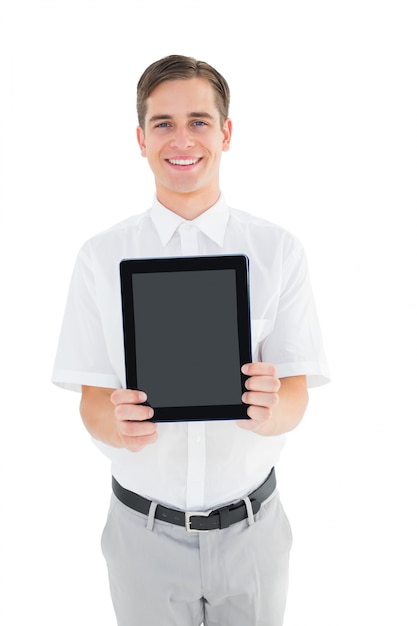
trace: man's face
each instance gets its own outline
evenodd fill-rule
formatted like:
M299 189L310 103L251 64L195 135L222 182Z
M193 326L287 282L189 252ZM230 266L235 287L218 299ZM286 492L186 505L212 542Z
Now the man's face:
M142 156L146 157L155 177L157 198L170 209L170 203L174 203L184 194L189 194L207 203L207 208L217 201L219 193L219 168L222 151L228 150L231 136L231 123L229 119L222 125L220 121L220 115L215 103L214 89L206 79L194 78L187 80L164 81L152 92L147 102L147 111L144 127L138 127L138 139Z

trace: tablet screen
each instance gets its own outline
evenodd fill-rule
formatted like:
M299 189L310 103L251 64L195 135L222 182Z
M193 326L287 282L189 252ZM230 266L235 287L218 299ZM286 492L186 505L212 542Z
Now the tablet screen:
M167 421L201 419L233 419L246 417L246 406L241 401L245 378L241 373L241 365L250 361L250 325L248 291L248 259L243 255L226 255L222 256L124 260L121 264L122 296L127 387L145 390L149 403L155 410L154 421Z

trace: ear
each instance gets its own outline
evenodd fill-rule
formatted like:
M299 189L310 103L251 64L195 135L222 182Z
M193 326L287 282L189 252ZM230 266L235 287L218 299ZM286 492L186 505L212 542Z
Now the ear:
M146 149L145 134L143 128L139 125L136 130L137 136L137 140L141 151L141 155L146 158Z
M223 140L223 144L222 149L223 151L227 151L229 150L232 132L232 121L228 118L227 118L224 123L223 128L222 130L224 139Z

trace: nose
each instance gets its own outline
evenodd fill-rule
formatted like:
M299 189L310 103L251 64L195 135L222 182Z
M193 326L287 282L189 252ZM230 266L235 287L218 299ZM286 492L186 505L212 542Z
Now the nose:
M177 126L172 136L171 141L171 147L176 148L186 148L193 147L194 143L190 133L190 129L186 126Z

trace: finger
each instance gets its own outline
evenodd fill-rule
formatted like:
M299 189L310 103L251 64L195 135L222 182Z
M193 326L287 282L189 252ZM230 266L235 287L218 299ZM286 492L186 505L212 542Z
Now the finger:
M256 362L254 363L250 363L243 365L241 369L243 373L249 376L270 376L277 377L277 373L275 365L270 363Z
M279 398L277 394L259 392L257 391L255 392L245 392L242 396L242 401L246 404L253 406L262 407L266 408L271 409L278 404Z
M144 448L144 447L156 442L157 440L157 433L155 433L150 435L137 437L122 437L122 442L125 448L132 452L138 452Z
M121 389L116 389L110 396L111 401L114 405L125 404L140 404L146 402L147 396L145 392L139 390Z
M251 419L245 420L240 420L237 422L240 427L246 430L255 431L260 430L263 425L267 424L270 417L271 417L272 413L271 409L265 407L249 406L247 412L249 418Z
M247 408L247 413L251 420L259 423L263 423L270 419L272 415L272 408L267 406L251 405Z
M117 421L127 421L140 422L148 420L152 418L154 414L153 408L146 405L130 404L118 404L115 408L115 413Z
M155 423L147 421L143 422L129 421L124 421L119 424L119 431L122 436L127 437L145 437L150 436L156 433L157 427Z
M252 376L245 381L245 386L247 390L254 391L261 391L271 393L276 393L279 391L281 384L278 378L271 376Z

